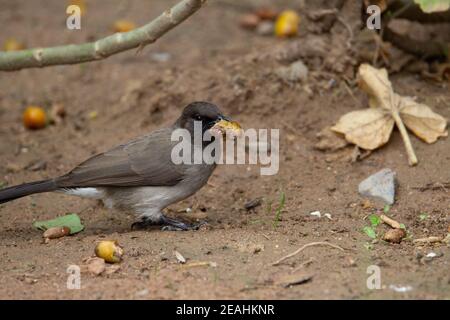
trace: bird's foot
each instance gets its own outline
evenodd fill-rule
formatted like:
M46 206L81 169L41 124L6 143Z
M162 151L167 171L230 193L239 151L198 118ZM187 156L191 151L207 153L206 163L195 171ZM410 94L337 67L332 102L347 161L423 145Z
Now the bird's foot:
M167 231L179 231L198 230L200 226L206 224L206 222L201 222L197 224L190 224L174 219L162 215L159 220L154 220L145 218L132 224L131 229L134 230L145 229L152 226L162 226L160 230Z
M181 231L198 230L201 225L206 224L206 222L202 222L195 224L190 224L174 219L164 216L162 216L162 222L163 228L162 226L161 230L166 231Z

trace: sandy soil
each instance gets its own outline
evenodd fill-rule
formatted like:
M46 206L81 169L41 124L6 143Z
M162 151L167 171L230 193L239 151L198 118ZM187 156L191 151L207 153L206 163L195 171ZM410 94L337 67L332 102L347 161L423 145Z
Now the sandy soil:
M139 54L128 52L94 63L0 74L0 181L9 185L61 175L88 157L127 140L172 123L186 104L195 100L212 101L247 128L280 128L280 172L273 176L260 176L258 166L222 166L216 170L208 185L192 197L171 207L168 214L186 218L193 215L204 216L209 224L194 232L130 231L133 215L125 212L109 211L99 203L58 194L35 195L0 206L0 299L99 299L112 298L139 299L256 298L285 299L366 299L393 298L450 299L449 246L417 246L410 240L433 235L446 235L450 222L449 189L423 190L414 189L430 183L449 183L450 139L442 139L429 146L412 136L412 142L420 161L417 167L409 167L400 134L395 130L390 143L361 161L350 163L351 147L334 154L324 153L315 149L317 132L336 121L345 112L367 106L367 98L350 80L346 85L344 78L353 79L356 68L352 53L346 48L347 30L338 22L329 33L315 34L326 45L325 49L303 59L312 73L306 83L288 84L278 79L275 71L283 65L277 58L295 41L299 43L312 34L315 24L303 16L299 40L286 40L260 36L239 27L238 18L247 8L220 3L210 4L193 17ZM108 1L108 5L91 0L81 31L65 30L65 3L60 1L0 0L1 44L8 36L23 39L29 47L81 42L107 35L114 20L124 17L142 25L176 1ZM382 205L368 204L358 195L357 185L366 177L386 167L396 170L398 179L397 201L388 214L406 225L409 235L400 245L379 241L369 246L370 240L362 231L370 214L382 210ZM102 239L117 239L127 253L118 271L109 275L95 276L82 273L80 290L67 290L67 267L92 255L95 243ZM429 82L414 74L402 72L392 75L393 86L401 94L416 96L446 118L450 118L449 84ZM68 213L78 213L86 227L82 233L42 244L42 233L31 226L33 221L53 218ZM21 114L27 104L37 104L49 109L55 104L62 104L68 113L64 122L39 131L27 131L22 127ZM317 241L327 241L345 248L344 252L328 247L311 247L277 267L272 262L306 244ZM367 269L370 264L380 266L382 289L372 291L366 287ZM348 1L341 15L356 31L359 23L359 7ZM270 202L275 208L282 191L286 193L286 202L278 227L273 225L275 213L267 209ZM187 268L177 263L173 250L180 251L190 262L211 261L217 265ZM282 284L306 276L313 276L309 283L285 288ZM262 205L250 211L244 209L244 203L262 197ZM331 213L332 220L309 215L316 210ZM156 61L154 53L170 53L169 62ZM296 1L280 1L277 8L296 8ZM413 288L405 293L393 291L392 286ZM439 256L428 261L421 257L432 251ZM34 171L29 166L40 161L47 165ZM302 12L320 7L319 2L304 8ZM425 211L429 216L422 221L418 216ZM178 213L188 207L193 208L191 213ZM389 229L385 226L379 226L380 233ZM98 115L94 118L89 116L94 110Z

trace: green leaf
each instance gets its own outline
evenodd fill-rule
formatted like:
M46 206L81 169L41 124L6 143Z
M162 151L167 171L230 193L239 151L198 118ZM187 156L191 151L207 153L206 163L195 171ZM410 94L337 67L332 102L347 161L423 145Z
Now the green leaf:
M372 226L373 227L374 227L378 226L381 222L381 220L378 215L374 214L373 214L369 216L369 220Z
M368 236L373 239L376 239L376 233L374 229L371 227L367 226L363 228L364 233Z
M423 12L427 13L438 12L447 11L450 7L450 0L414 0L414 2L418 4Z
M406 226L404 224L400 224L400 228L406 230Z
M50 228L55 227L60 227L67 226L70 230L70 234L74 234L81 231L85 228L81 223L79 216L76 214L70 214L53 219L45 221L37 221L32 224L36 228L44 231Z
M423 221L429 217L430 216L426 213L421 213L419 216L419 220L422 221Z
M383 209L383 212L386 214L389 212L391 207L389 206L391 205L385 205Z

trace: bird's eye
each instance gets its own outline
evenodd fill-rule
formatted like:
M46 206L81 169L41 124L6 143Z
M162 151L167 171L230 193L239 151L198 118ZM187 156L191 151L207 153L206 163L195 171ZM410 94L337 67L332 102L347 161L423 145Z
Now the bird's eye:
M195 120L200 121L202 120L202 117L200 115L196 115L195 118Z

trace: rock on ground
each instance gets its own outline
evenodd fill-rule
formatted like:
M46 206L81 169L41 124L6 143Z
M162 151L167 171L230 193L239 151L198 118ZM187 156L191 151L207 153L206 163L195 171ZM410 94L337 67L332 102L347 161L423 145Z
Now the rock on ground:
M374 199L379 200L386 204L392 205L395 200L395 188L396 184L395 177L395 172L390 169L386 168L370 176L360 183L358 189L359 193L363 196L369 197Z

